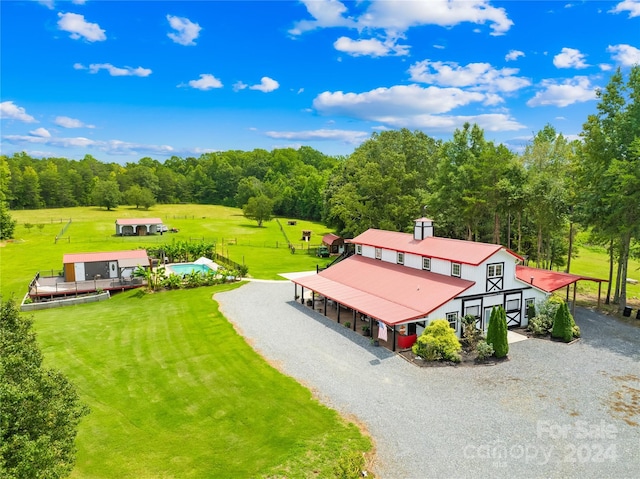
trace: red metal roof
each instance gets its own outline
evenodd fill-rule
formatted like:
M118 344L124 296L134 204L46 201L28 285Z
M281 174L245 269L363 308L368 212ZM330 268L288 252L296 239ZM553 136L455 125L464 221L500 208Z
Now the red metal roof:
M117 225L146 225L163 224L162 220L159 218L127 218L123 219L117 219L116 222Z
M552 292L560 289L581 280L586 280L600 282L607 282L607 280L600 279L584 276L529 267L521 265L516 265L516 276L519 280L532 285L546 292Z
M445 238L435 237L428 237L422 240L415 240L412 234L374 229L369 229L355 238L350 242L360 244L387 249L450 261L463 264L478 265L495 253L503 249L516 258L522 260L520 256L500 245Z
M63 264L76 263L93 262L114 261L124 259L140 259L142 264L149 264L149 259L146 250L140 249L136 250L130 250L106 252L85 253L67 254L63 255Z
M294 279L293 282L318 293L339 303L391 325L423 317L463 292L475 284L474 282L451 277L360 256L352 256L317 274Z
M323 235L322 241L323 243L328 245L332 245L336 242L339 243L344 242L342 238L334 234L330 233Z

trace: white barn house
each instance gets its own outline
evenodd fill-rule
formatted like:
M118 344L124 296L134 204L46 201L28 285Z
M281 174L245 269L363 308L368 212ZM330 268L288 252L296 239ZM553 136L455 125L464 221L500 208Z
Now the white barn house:
M355 247L355 254L317 274L294 279L297 298L297 286L302 286L302 299L306 288L337 307L339 321L342 307L352 310L354 326L358 315L373 319L372 324L391 331L388 347L392 349L409 347L433 319L447 319L459 336L461 332L461 317L473 314L478 328L486 330L492 308L499 305L505 308L509 328L528 325L527 307L548 297L550 291L516 274L517 267L523 258L501 245L435 237L433 233L433 221L426 218L416 220L413 234L370 229L351 240Z

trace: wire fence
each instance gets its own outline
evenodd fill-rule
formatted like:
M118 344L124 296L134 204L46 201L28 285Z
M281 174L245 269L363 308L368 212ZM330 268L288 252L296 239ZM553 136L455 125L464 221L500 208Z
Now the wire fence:
M69 218L67 223L65 225L56 236L55 238L55 242L56 244L59 240L64 234L68 228L71 224L73 219ZM68 242L70 242L70 237L67 237Z

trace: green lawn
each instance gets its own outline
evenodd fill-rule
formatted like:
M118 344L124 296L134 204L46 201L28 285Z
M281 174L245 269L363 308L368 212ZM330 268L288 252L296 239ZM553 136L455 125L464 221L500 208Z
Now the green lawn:
M571 261L571 273L603 279L608 279L609 273L609 265L608 256L604 248L589 246L580 246L578 256ZM638 285L627 283L627 298L630 303L640 306L640 261L632 259L630 259L628 267L628 277L639 281ZM597 298L598 287L598 283L587 281L580 281L578 284L578 292L589 295ZM607 283L602 283L602 298L606 296ZM615 278L616 270L614 266L614 276L612 288L615 286Z
M331 468L341 453L351 450L368 451L370 443L353 424L346 423L332 410L319 404L308 390L270 366L252 350L220 313L211 297L213 293L232 286L221 286L148 294L140 290L119 294L107 302L37 312L35 323L40 343L48 363L64 371L78 387L82 397L90 406L91 414L82 421L77 442L79 450L77 465L71 477L78 478L331 477Z
M258 228L256 223L244 218L240 209L209 205L159 205L147 211L124 207L112 211L91 207L38 210L12 211L12 215L18 222L14 242L8 243L0 249L0 291L5 297L13 293L21 298L25 294L28 283L38 271L56 272L62 269L62 256L66 253L108 251L158 245L176 240L185 241L198 241L202 239L216 243L216 250L238 263L245 263L249 268L249 276L262 279L282 279L278 273L315 269L318 264L325 265L329 260L304 253L303 249L308 246L300 241L302 229L312 230L311 246L320 244L322 236L330 231L319 223L297 220L297 226L288 226L286 218L279 220L290 241L296 245L296 253L292 255L287 246L287 241L276 220L265 222L263 228ZM171 228L179 228L178 233L140 237L114 237L116 219L128 217L159 217ZM72 222L63 235L64 240L55 244L55 238L70 218ZM35 227L27 230L25 223L45 225L42 229Z
M218 311L211 295L230 286L212 287L148 294L139 290L118 294L106 302L35 312L35 326L47 363L63 371L75 383L92 412L81 423L77 443L79 451L73 478L331 477L331 469L342 452L371 450L371 442L352 424L345 422L336 412L319 404L307 389L275 370L253 351ZM146 211L124 208L109 212L95 208L78 208L11 212L18 221L16 240L0 246L0 291L4 299L13 295L20 302L36 271L60 271L64 253L128 249L178 240L216 242L218 250L237 262L246 262L253 277L276 279L278 273L312 269L328 261L298 252L290 254L285 237L275 220L260 228L243 217L239 209L202 205L164 205ZM114 237L116 219L125 217L160 217L170 227L179 228L180 233L140 237ZM302 221L291 227L284 218L280 221L291 241L298 244L302 229L312 230L312 244L317 244L328 230L320 224ZM53 241L70 217L73 221L64 234L70 241ZM26 229L24 223L44 226Z

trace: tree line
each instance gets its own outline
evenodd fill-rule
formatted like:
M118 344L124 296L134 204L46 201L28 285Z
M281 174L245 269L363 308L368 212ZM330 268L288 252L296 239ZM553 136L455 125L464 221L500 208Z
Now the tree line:
M340 160L308 147L288 149L214 152L187 158L172 157L163 162L146 157L135 163L104 163L87 154L82 160L71 160L64 158L33 158L23 152L8 156L0 156L0 194L11 209L26 209L83 206L101 206L111 209L123 204L149 209L156 203L169 204L184 203L217 204L228 206L243 207L250 198L263 194L273 199L274 214L316 220L321 220L322 202L322 189L330 173Z
M612 268L618 262L613 301L625 305L628 258L637 253L640 229L640 66L631 69L626 80L621 70L616 71L605 88L597 92L596 111L586 119L580 138L570 140L548 124L519 153L485 138L484 131L477 125L466 124L446 140L435 139L420 131L394 130L375 133L346 157L330 157L311 148L216 152L204 154L197 159L172 157L161 163L148 157L125 165L101 162L88 155L80 161L57 158L35 159L23 153L0 157L0 192L11 209L95 205L111 208L121 203L150 208L155 202L219 204L244 208L247 215L268 219L270 214L321 221L347 238L371 228L410 232L415 218L426 215L434 220L438 236L502 244L516 251L537 267L570 269L570 262L575 253L573 241L579 228L592 230L593 241L607 246Z

